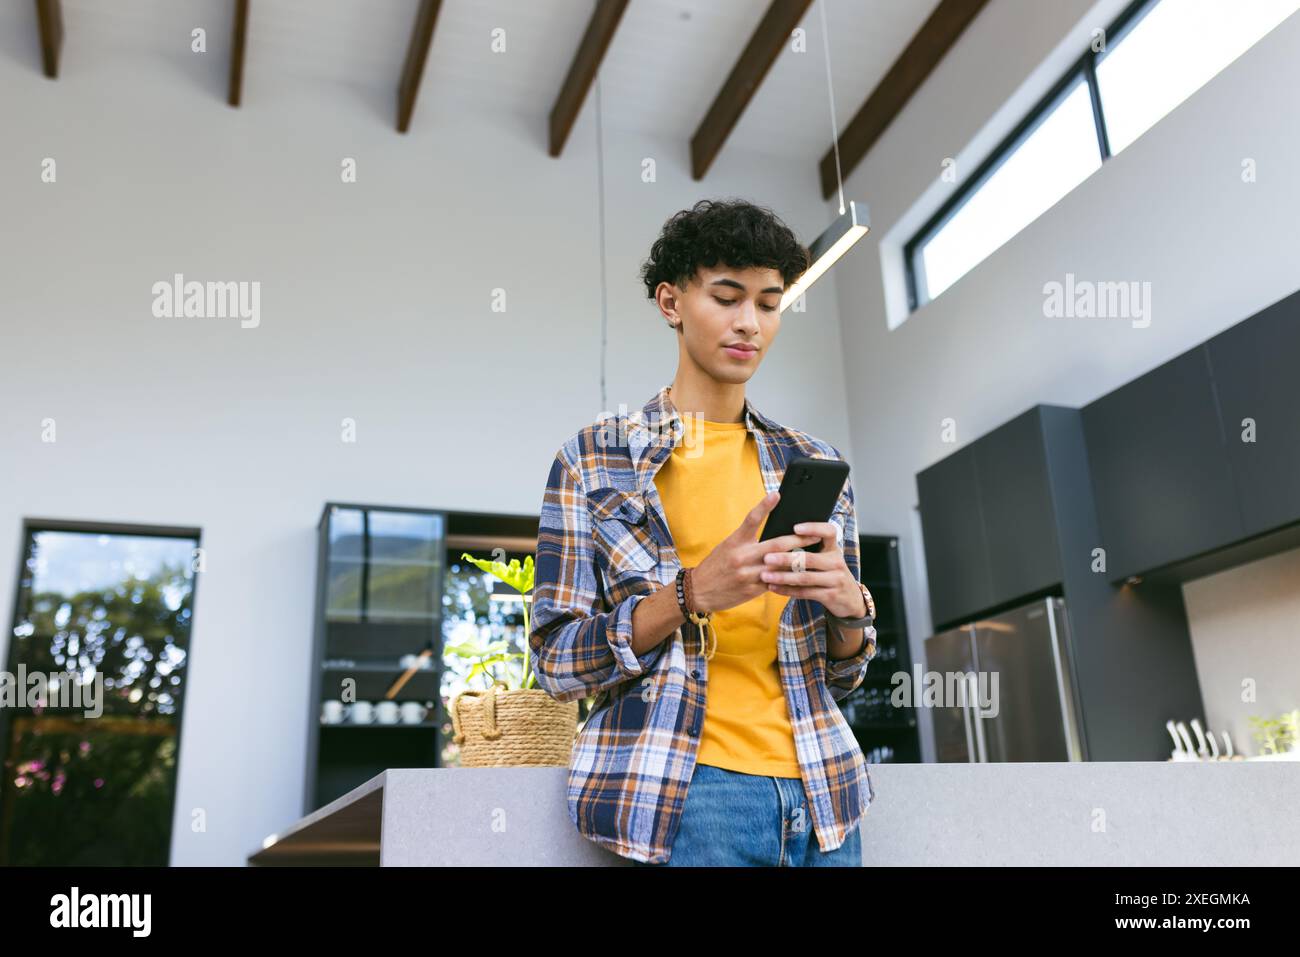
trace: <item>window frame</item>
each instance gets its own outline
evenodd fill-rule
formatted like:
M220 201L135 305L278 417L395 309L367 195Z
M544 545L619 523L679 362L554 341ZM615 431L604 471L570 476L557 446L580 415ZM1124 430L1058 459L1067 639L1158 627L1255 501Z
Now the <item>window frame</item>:
M903 246L903 257L909 315L935 299L928 292L922 255L925 246L1052 113L1081 79L1087 84L1102 165L1112 158L1096 71L1097 66L1161 0L1134 0L1105 29L1104 50L1094 51L1090 42L1084 53L1073 62L1045 94L1037 100L1027 114L990 152L977 168Z

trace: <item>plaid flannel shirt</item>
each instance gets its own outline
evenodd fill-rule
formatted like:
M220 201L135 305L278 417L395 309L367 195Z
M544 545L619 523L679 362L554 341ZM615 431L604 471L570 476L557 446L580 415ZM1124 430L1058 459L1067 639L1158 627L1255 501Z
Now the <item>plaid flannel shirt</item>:
M566 797L571 818L581 834L625 857L657 864L668 860L693 772L705 710L707 665L695 626L682 627L640 657L630 648L634 606L660 587L671 587L680 565L653 477L685 435L685 427L664 386L638 413L601 418L562 445L551 467L541 512L529 640L531 664L540 687L556 700L596 699L573 745ZM874 628L868 628L863 650L850 658L827 659L825 608L813 600L790 598L779 621L778 662L807 803L820 850L838 849L874 798L865 758L837 703L861 683L876 648ZM746 399L744 422L757 441L764 486L776 491L788 461L798 455L842 459L835 447L764 417ZM856 579L861 577L852 482L846 482L831 519L842 530L844 560Z

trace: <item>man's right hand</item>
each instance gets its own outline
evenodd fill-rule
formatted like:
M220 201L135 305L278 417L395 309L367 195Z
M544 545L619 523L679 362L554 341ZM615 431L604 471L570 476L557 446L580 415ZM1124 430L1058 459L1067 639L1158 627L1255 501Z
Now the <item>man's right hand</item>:
M779 500L779 492L770 492L750 511L740 525L710 552L692 573L693 606L701 612L712 612L730 609L769 591L768 584L759 577L772 566L766 565L764 555L774 551L788 551L820 541L819 536L790 534L761 542L757 540L766 519Z

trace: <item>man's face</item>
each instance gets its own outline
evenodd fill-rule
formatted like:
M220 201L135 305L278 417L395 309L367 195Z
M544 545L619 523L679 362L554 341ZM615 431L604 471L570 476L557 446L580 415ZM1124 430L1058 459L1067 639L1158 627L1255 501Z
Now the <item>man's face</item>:
M665 316L677 326L683 353L699 369L718 381L728 383L745 383L753 376L775 338L780 326L781 275L777 269L754 267L742 270L720 266L713 268L701 267L684 293L671 283L661 283L658 290L658 303Z

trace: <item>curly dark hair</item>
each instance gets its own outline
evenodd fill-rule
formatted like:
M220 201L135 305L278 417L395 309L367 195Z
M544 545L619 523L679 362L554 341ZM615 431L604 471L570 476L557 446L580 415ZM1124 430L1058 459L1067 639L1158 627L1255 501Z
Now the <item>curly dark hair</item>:
M790 228L769 209L738 199L725 200L701 200L690 209L680 211L667 220L640 272L648 297L653 299L660 283L666 281L684 289L699 267L713 267L720 264L737 269L756 267L779 270L785 290L806 271L811 262L809 251L799 242Z

